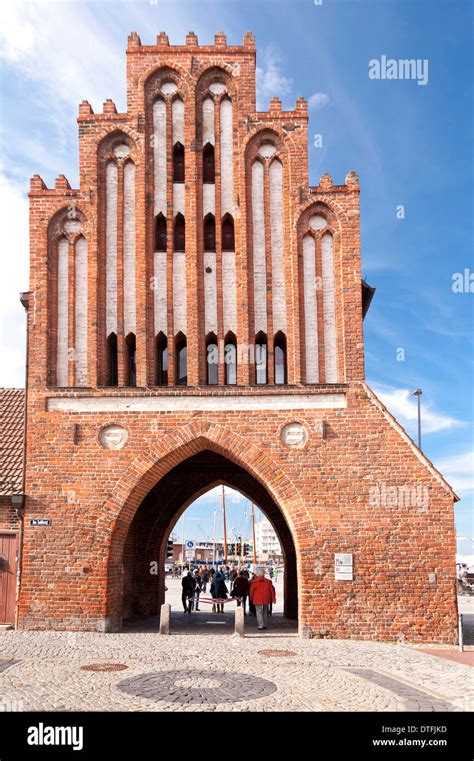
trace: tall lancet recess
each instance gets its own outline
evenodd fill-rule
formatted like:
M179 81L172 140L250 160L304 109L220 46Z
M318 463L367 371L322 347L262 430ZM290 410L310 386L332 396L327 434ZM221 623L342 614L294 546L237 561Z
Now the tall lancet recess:
M252 190L252 217L253 239L253 264L254 286L254 334L262 333L267 334L267 292L266 269L265 234L264 195L264 168L262 162L257 159L252 166L251 186Z
M88 250L86 239L82 235L76 239L75 246L75 350L74 354L75 378L75 386L88 386L88 361L87 357L88 345Z
M271 164L269 169L270 215L271 254L272 264L272 290L273 334L280 332L286 335L286 301L285 278L284 245L283 202L283 167L279 159L274 159Z
M333 236L329 232L323 235L321 243L322 275L324 327L325 365L325 381L328 383L336 383L338 379L337 344L336 319L335 294L334 269L334 247Z
M124 279L124 332L125 336L136 333L136 289L135 268L136 264L135 247L135 165L129 160L124 167L124 206L123 229L123 257Z
M203 182L202 189L203 211L203 236L204 296L205 311L204 330L206 336L211 333L217 335L218 331L217 300L217 268L215 218L216 207L215 202L215 107L213 97L205 97L202 103L202 174Z
M185 149L184 126L184 102L177 96L172 103L172 134L173 156L173 205L174 227L173 276L173 318L174 336L181 332L185 337L187 334L187 311L185 233Z
M118 234L118 168L115 161L109 161L106 168L106 333L107 341L112 334L117 335L118 318L117 311L117 256Z
M56 385L62 387L68 386L69 332L68 308L69 298L69 289L68 285L69 275L69 244L66 237L61 237L58 242L57 251L57 339L56 366Z
M154 209L155 229L153 290L154 294L154 330L155 336L167 336L168 329L167 322L167 145L166 106L165 101L160 98L153 104L153 146L154 168Z
M303 238L303 268L304 290L304 320L306 383L319 383L319 358L318 335L318 311L317 304L318 296L316 272L316 245L314 237L310 233Z
M234 216L234 202L233 197L234 189L233 166L233 117L232 102L228 97L224 97L221 101L220 106L220 134L221 138L220 142L221 162L221 213L223 217L226 213Z
M221 237L222 253L222 323L224 336L229 332L237 333L236 284L236 262L234 228L234 164L233 141L233 106L232 101L228 95L224 94L220 103L220 148L221 192L221 215L222 233Z

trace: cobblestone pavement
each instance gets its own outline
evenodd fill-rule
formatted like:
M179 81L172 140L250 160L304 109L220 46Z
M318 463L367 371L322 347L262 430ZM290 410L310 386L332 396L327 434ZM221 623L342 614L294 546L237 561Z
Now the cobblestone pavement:
M471 668L423 653L410 645L340 640L306 640L278 628L261 634L252 633L244 638L216 635L210 626L207 634L175 634L167 637L148 630L107 634L95 633L5 631L0 636L0 710L198 711L202 710L239 711L388 711L429 710L473 711L474 707L474 686ZM88 671L80 668L86 664L124 664L129 668L121 671ZM289 650L296 654L276 657L261 654L262 650Z

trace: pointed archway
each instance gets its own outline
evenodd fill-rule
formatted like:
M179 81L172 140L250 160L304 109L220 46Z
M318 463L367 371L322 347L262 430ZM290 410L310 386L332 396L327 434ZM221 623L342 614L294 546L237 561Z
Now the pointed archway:
M169 472L152 488L135 513L124 546L122 615L124 619L139 616L156 616L165 598L164 569L168 536L179 518L194 500L219 484L224 484L236 490L256 503L269 520L279 538L284 558L284 617L297 620L298 610L296 553L291 532L281 510L262 485L245 470L221 455L209 450L205 450L183 461ZM156 569L162 569L157 575Z
M175 468L202 452L207 451L220 456L238 470L240 480L245 476L251 480L250 495L254 494L256 489L261 490L258 502L265 512L272 515L271 522L282 521L282 527L276 532L281 534L284 525L293 545L295 590L300 575L298 538L293 521L304 516L308 520L307 510L297 491L287 476L267 454L243 437L226 427L202 421L177 428L174 433L160 438L141 455L132 462L114 488L103 506L102 516L98 524L96 537L107 549L107 596L105 616L105 628L110 631L119 629L122 623L126 559L124 552L131 525L137 511L156 486ZM297 608L297 599L291 609L290 595L286 594L288 613L294 615ZM182 500L179 506L175 505L174 515L185 509L186 500ZM187 505L198 495L196 490L188 498ZM211 482L201 487L205 492L210 486ZM291 557L289 540L285 544ZM168 517L168 526L174 519ZM243 487L242 491L248 495L247 489ZM158 601L163 596L158 592Z

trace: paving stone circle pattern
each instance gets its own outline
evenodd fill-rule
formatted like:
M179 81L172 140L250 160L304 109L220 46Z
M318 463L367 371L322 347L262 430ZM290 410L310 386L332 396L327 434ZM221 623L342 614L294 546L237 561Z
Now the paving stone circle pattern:
M186 670L169 670L142 674L122 681L116 686L121 690L129 694L157 701L163 700L184 703L214 704L229 703L236 703L268 696L275 692L277 688L273 682L248 674L235 672Z

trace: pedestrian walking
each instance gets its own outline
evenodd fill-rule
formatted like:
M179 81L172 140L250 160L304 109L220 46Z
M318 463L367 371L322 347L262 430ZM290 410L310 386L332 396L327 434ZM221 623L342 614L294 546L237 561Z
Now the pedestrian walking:
M256 578L251 583L249 593L250 600L255 607L256 613L258 630L263 630L267 629L267 618L268 606L276 602L276 592L271 580L265 577L265 569L261 568Z
M237 598L237 605L239 608L242 604L244 611L244 616L246 613L246 603L248 595L249 589L249 580L242 569L234 582L232 593L232 596Z
M200 573L198 568L196 568L194 575L195 586L193 596L193 606L194 610L199 611L199 599L201 591L201 582Z
M184 612L190 614L192 609L192 604L195 585L195 580L192 575L192 574L189 570L182 580L182 601Z
M213 578L210 589L211 595L214 600L220 600L227 599L228 593L228 589L222 576L220 573L216 573ZM224 611L224 603L215 603L216 609L218 613ZM213 608L214 611L214 605Z
M279 569L280 568L276 567L274 573L274 584L276 585L278 578L279 573Z
M209 571L206 565L202 570L200 580L201 584L201 590L204 594L206 591L207 585L209 578Z
M250 597L250 590L251 582L256 578L256 574L252 571L249 576L249 599L248 597L249 605L249 614L253 616L256 616L256 609Z

